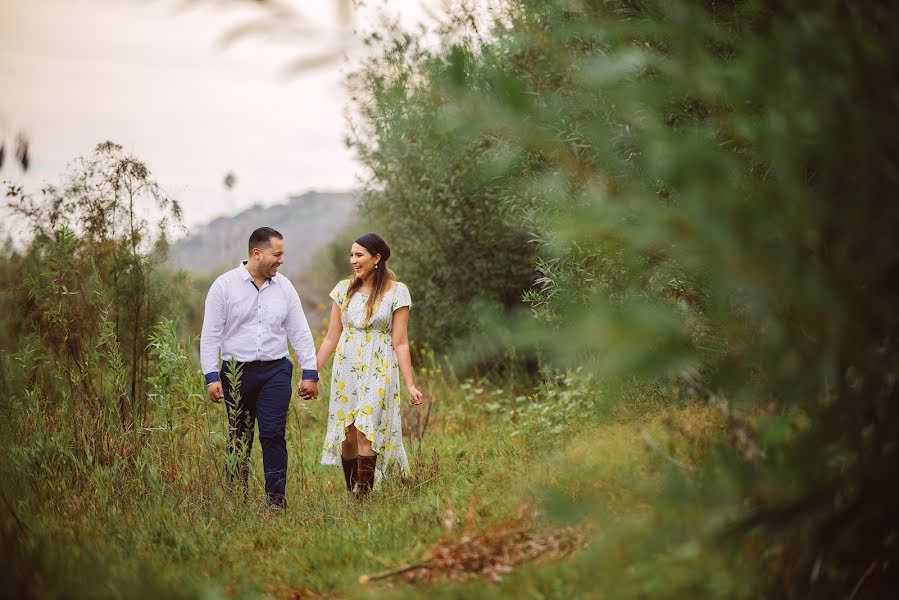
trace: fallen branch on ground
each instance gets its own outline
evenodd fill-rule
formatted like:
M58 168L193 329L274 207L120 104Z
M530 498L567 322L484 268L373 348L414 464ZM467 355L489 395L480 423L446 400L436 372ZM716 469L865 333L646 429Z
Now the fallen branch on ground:
M499 581L503 573L509 572L522 563L540 558L554 559L569 555L585 545L589 529L571 527L553 530L535 531L523 518L515 518L497 524L481 532L464 534L457 540L444 539L433 545L426 557L419 561L371 575L361 575L357 580L363 584L401 574L409 582L427 582L439 579L463 580L476 576L482 576L493 582Z

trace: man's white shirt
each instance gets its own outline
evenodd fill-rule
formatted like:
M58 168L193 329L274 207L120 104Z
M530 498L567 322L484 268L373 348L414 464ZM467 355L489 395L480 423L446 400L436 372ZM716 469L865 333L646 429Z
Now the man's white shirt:
M258 290L244 262L238 267L223 274L214 281L207 295L200 344L201 365L208 384L218 380L219 358L226 362L233 358L240 362L277 360L288 356L288 338L297 355L305 379L317 379L314 341L297 292L292 283L280 273L269 279Z

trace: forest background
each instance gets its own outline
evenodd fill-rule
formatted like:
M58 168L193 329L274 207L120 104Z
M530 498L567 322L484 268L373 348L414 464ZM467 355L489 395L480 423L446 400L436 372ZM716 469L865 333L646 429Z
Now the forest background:
M403 417L414 474L361 506L342 494L337 474L317 465L327 404L293 402L289 427L291 508L282 515L227 492L222 471L226 430L220 408L205 403L195 341L206 282L161 267L180 211L140 161L109 141L76 163L62 185L36 193L11 186L6 197L30 224L28 249L6 246L1 263L0 388L4 594L14 597L414 596L882 598L899 590L897 566L897 301L899 282L899 122L899 22L887 4L836 2L550 2L507 0L488 23L463 6L442 22L439 46L425 46L411 33L386 25L366 40L379 50L352 77L353 146L370 173L362 191L361 219L318 256L319 276L327 283L345 274L345 250L357 231L376 229L392 244L395 270L412 289L416 372L430 402ZM148 222L134 208L151 202L167 217ZM261 466L256 456L252 495L261 496Z

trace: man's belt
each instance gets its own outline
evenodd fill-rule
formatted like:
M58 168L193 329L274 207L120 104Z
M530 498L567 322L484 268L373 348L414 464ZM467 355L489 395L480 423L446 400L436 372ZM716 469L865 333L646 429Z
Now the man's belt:
M282 358L273 360L261 360L242 362L237 362L238 366L255 368L256 367L261 367L268 366L282 361L286 358Z

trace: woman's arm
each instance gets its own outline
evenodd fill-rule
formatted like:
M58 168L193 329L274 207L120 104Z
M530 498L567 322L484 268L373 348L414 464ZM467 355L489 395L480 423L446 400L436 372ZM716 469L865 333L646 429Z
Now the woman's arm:
M393 312L392 321L392 340L400 371L405 383L414 405L418 405L422 403L423 394L415 387L413 377L410 352L407 334L407 330L409 314L409 307L405 306L397 309Z
M342 331L342 317L341 310L337 303L333 301L329 325L325 338L319 348L316 358L317 369L320 373L324 366L331 357L339 341Z

